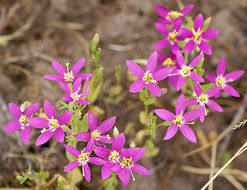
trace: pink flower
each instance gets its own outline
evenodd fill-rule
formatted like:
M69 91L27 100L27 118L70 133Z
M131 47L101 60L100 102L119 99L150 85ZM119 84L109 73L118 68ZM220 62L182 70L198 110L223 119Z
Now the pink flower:
M85 149L85 150L80 152L75 148L72 146L68 145L64 145L65 149L72 155L76 157L77 159L69 164L65 167L64 172L68 172L74 169L76 166L81 165L82 165L82 171L83 175L88 182L90 182L91 176L90 168L89 167L88 163L94 164L97 165L102 165L106 162L105 161L99 158L95 157L89 157L89 155L90 155L94 145L92 144L88 144Z
M76 79L80 78L83 80L84 80L93 76L91 73L85 73L77 75L81 69L84 65L85 61L85 58L79 60L73 67L71 71L69 71L68 64L67 65L67 70L60 64L58 62L52 61L52 65L53 67L59 75L48 74L43 77L46 79L62 82L66 83L66 84L74 82Z
M156 43L154 49L158 50L167 47L170 43L171 47L171 50L173 54L177 54L176 53L179 49L179 47L177 41L181 41L185 39L184 38L180 33L180 29L182 24L182 20L181 19L177 19L174 23L172 30L173 31L169 31L163 24L157 23L155 25L157 30L165 36L166 38Z
M219 32L218 30L213 29L209 29L205 31L202 31L204 23L204 19L202 14L199 14L196 18L194 22L194 26L191 32L189 29L183 28L180 31L183 37L184 36L186 38L192 38L185 44L184 51L186 53L191 53L193 50L195 46L195 44L197 44L200 50L205 54L211 55L212 54L212 50L210 46L205 40L212 39L218 36Z
M217 103L212 100L208 99L214 96L218 93L217 90L220 91L220 88L215 89L211 89L205 93L204 94L200 86L195 82L194 84L193 84L196 95L197 95L196 98L193 98L186 102L185 106L187 107L190 106L194 105L198 103L199 105L198 112L201 123L202 122L204 121L206 110L205 105L206 105L215 110L219 112L222 112L223 110Z
M180 76L180 78L173 79L178 81L173 81L173 83L177 83L172 85L176 86L176 89L177 91L181 89L184 85L186 81L187 77L188 77L196 81L200 82L204 82L204 80L199 74L195 73L192 71L196 65L200 62L203 56L202 54L201 54L196 57L191 61L190 65L187 66L184 58L180 51L178 51L176 57L177 55L177 61L179 65L180 68L178 69L173 70L170 76Z
M66 96L62 97L62 100L69 102L73 102L73 101L78 103L82 105L86 105L91 103L87 100L81 98L83 98L87 96L87 95L91 93L90 92L86 92L80 93L81 89L81 83L82 79L81 78L77 78L79 79L76 79L73 85L73 87L71 91L68 86L66 84L59 82L61 83L59 83L64 92L65 92L70 96Z
M185 111L185 98L184 94L181 94L177 100L175 108L176 114L177 115L175 115L169 111L164 109L155 109L154 112L163 120L171 122L171 124L168 128L165 136L163 140L168 140L172 138L177 132L179 128L180 130L185 137L190 141L194 143L196 143L196 137L194 133L191 128L186 125L189 124L194 124L192 123L188 123L194 120L198 117L198 110L192 110L186 113L184 113Z
M229 73L224 76L225 70L225 58L222 58L218 64L217 67L217 77L216 77L212 74L207 74L206 78L211 82L217 85L216 86L215 88L212 88L217 91L217 87L219 87L221 91L222 88L226 93L227 93L232 96L236 97L240 97L239 93L232 87L227 84L230 83L236 80L241 77L244 73L244 71L242 70L234 71ZM220 95L220 91L219 90L215 97L219 97Z
M53 135L54 133L55 138L57 141L62 143L64 140L64 132L61 126L66 124L71 120L73 113L74 112L68 111L64 112L59 118L58 120L57 117L56 112L55 110L51 103L47 100L45 100L44 105L44 111L48 118L49 119L38 118L40 117L34 117L29 120L29 123L35 128L43 129L41 133L42 133L38 138L36 141L36 146L42 145L43 144L47 142Z
M120 166L121 166L117 173L118 176L122 182L123 186L127 186L132 175L133 181L135 180L133 173L133 171L134 171L142 175L151 175L149 171L147 169L140 165L136 163L136 162L140 160L140 159L144 154L146 150L146 148L144 147L142 148L130 148L126 149L122 148L121 153Z
M9 133L16 132L14 131L20 130L20 134L22 142L25 144L28 142L31 136L31 131L30 127L33 127L31 123L30 125L30 119L32 115L33 114L39 111L39 105L38 103L34 103L29 106L25 112L25 109L21 111L19 107L15 104L13 103L9 103L8 108L9 106L9 111L11 114L16 120L13 120L7 123L4 128L4 132Z
M103 135L105 133L111 129L114 125L116 121L116 116L109 118L104 121L97 127L97 117L93 115L89 110L88 112L88 118L89 132L81 132L77 134L74 135L75 138L80 141L89 142L98 146L103 146L98 142L109 143L111 142L111 137Z
M194 7L194 5L192 4L185 6L180 12L175 11L171 11L164 7L160 5L155 5L155 8L159 16L163 18L158 19L158 23L169 25L170 25L179 19L185 17Z
M155 96L161 96L161 91L156 82L164 79L169 75L172 70L173 69L167 68L165 68L158 71L155 71L157 63L157 52L153 52L150 56L147 62L146 71L144 72L142 68L135 63L129 60L126 61L127 66L130 71L137 77L140 79L132 84L129 89L130 92L132 93L136 93L140 91L146 86L147 86L148 90Z
M95 154L99 157L106 159L106 161L102 168L101 173L102 179L104 180L110 177L112 173L113 172L117 172L120 168L120 160L121 156L120 152L123 147L125 143L125 137L124 133L122 133L116 137L112 142L112 149L111 151L109 150L104 146L100 147L96 147L94 150Z

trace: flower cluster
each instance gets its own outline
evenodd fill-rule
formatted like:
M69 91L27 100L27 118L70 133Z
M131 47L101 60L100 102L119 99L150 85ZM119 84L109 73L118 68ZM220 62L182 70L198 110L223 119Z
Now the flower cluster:
M225 70L225 58L221 59L217 66L217 74L216 78L213 74L207 74L206 77L210 83L211 88L205 88L203 74L204 76L204 70L202 67L204 60L204 55L212 55L212 49L207 41L216 37L219 35L219 31L214 29L207 29L208 26L204 23L204 18L202 14L198 14L193 23L193 27L189 25L183 24L183 19L194 7L194 5L189 5L179 12L175 11L171 11L160 5L155 5L155 9L160 17L155 25L156 28L165 38L155 44L154 49L159 50L170 46L170 52L168 57L160 52L152 52L148 60L145 72L135 63L129 60L126 61L127 67L134 75L140 79L132 84L128 90L132 93L136 93L147 87L151 94L155 96L161 96L160 82L164 79L168 77L170 84L178 91L182 90L193 97L186 101L185 95L182 93L177 100L174 114L167 110L163 109L155 109L154 111L156 115L170 124L165 135L164 140L167 140L173 137L179 129L186 138L196 144L196 137L192 129L187 124L193 124L198 117L202 123L207 113L206 106L207 106L219 112L224 110L214 101L210 99L214 97L217 98L220 96L220 91L223 90L230 95L236 97L240 96L238 92L232 87L228 83L235 81L244 74L244 71L234 71L224 76ZM185 113L185 108L198 104L198 108ZM188 87L190 87L193 92L189 93ZM192 58L189 64L188 58ZM182 89L185 85L187 89Z

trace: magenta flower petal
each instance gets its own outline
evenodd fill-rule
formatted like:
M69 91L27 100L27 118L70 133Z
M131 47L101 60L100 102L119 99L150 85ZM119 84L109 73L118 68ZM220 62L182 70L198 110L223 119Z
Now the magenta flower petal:
M112 144L112 150L120 151L123 146L124 146L125 142L125 137L124 133L119 134L113 141Z
M167 129L165 137L164 136L163 140L168 140L175 136L175 134L176 134L178 129L178 125L174 124L171 124Z
M59 118L58 121L59 125L64 125L68 123L71 119L73 114L73 112L69 111L64 112Z
M91 103L87 100L80 99L76 101L78 103L82 105L87 105Z
M142 175L151 175L151 173L144 167L140 165L135 163L133 169L132 167L133 171L134 171Z
M126 64L128 68L131 72L132 73L137 77L141 79L142 79L143 75L144 77L144 72L142 68L140 66L133 62L129 60L128 61L127 59Z
M163 24L157 23L156 22L155 26L158 31L159 32L163 34L164 36L168 36L169 32L169 31Z
M194 105L198 103L196 98L193 98L189 100L185 103L186 108L187 107Z
M31 131L30 127L25 127L24 131L22 128L20 131L20 136L23 143L23 144L27 144L27 143L29 140L31 136Z
M66 73L67 73L64 67L59 63L55 61L52 61L52 65L53 67L59 74L60 75L63 77L65 72Z
M106 164L103 165L101 172L102 180L105 180L111 176L112 172L110 167L108 163L108 162L107 160Z
M78 73L84 65L85 63L85 58L82 59L77 62L76 63L72 68L72 71L74 76L78 74Z
M89 78L93 76L93 74L89 73L82 73L84 74L80 74L75 77L75 80L79 78L81 78L81 80L84 80Z
M87 91L85 92L84 92L80 94L80 98L82 98L87 96L92 92Z
M89 153L92 151L95 144L95 143L96 142L98 141L95 141L92 139L87 143L85 150L85 154L86 153L88 152ZM100 145L98 145L96 144L98 146Z
M173 88L174 86L175 90L177 88L177 84L179 77L177 76L169 76L168 78L169 82Z
M179 50L176 55L176 58L178 63L181 68L182 68L183 65L187 65L186 64L185 60L181 52Z
M173 42L175 43L172 45L171 44L171 49L172 53L176 54L177 52L178 50L179 52L179 47L177 42Z
M157 20L157 24L158 23L166 25L170 25L174 23L173 22L169 20L162 18L158 18Z
M183 14L183 16L185 16L190 12L191 12L194 7L194 4L190 4L186 6L179 12Z
M203 32L202 31L201 37L204 39L212 39L218 36L220 32L217 30L213 29L209 29L207 30Z
M136 153L132 155L131 154L132 158L132 161L135 162L139 161L143 156L146 150L146 147L143 147L142 149L141 147L139 151L136 152L138 153Z
M105 160L102 159L97 157L90 157L88 162L96 165L101 165L105 164Z
M200 86L199 87L199 83L198 85L195 81L193 84L193 85L195 92L197 96L200 96L203 92Z
M44 111L50 120L52 117L55 119L57 118L55 109L54 108L51 103L47 100L45 100L44 103Z
M193 39L191 40L185 44L184 51L184 52L188 54L189 53L191 53L194 48L195 44L194 40Z
M64 142L64 137L65 135L63 129L60 127L58 127L54 132L55 139L59 142L61 143Z
M112 117L111 117L105 120L98 126L97 131L101 133L102 134L103 134L110 130L114 125L116 121L116 116Z
M164 39L159 41L155 44L154 49L156 49L157 50L165 48L169 45L169 40L168 39Z
M193 36L193 35L192 31L186 28L181 28L180 30L180 34L185 38L192 38ZM193 39L192 41L194 41Z
M203 55L201 54L199 55L192 60L189 66L190 67L194 68L201 60L203 57Z
M215 84L216 82L216 77L212 74L207 74L206 77L210 82Z
M167 16L168 12L170 12L168 9L160 5L155 5L155 7L154 5L155 9L159 16L165 18Z
M87 181L90 182L91 176L91 172L88 164L87 163L82 166L83 167L84 175L86 176L84 176Z
M167 58L168 57L163 54L159 52L157 52L157 62L160 63L161 63L167 59Z
M195 19L194 24L194 30L197 31L198 31L199 27L201 31L202 30L204 23L204 19L202 14L201 13L199 14L198 15Z
M43 129L41 128L46 128L50 127L47 125L49 124L48 120L42 118L34 117L29 119L28 120L29 124L34 128Z
M41 145L45 143L52 137L53 133L51 130L47 130L41 134L37 139L36 142L36 146L37 146Z
M222 112L223 110L220 105L215 102L215 101L208 99L207 106L208 106L213 109L219 112Z
M199 104L198 111L199 117L202 124L205 118L205 105L203 105Z
M152 95L160 97L161 95L161 91L159 87L154 83L149 83L147 86L148 89Z
M134 93L136 93L142 90L146 85L144 81L142 80L137 80L139 81L135 81L129 88L129 92Z
M217 76L223 76L225 72L225 58L221 58L218 64L217 65Z
M39 110L39 103L34 103L30 105L26 110L24 114L25 115L28 117L31 117L32 114L38 112Z
M64 96L60 99L67 102L72 102L73 100L74 99L69 96Z
M236 97L240 97L240 94L232 87L228 85L225 85L223 88L224 91L230 95Z
M4 130L4 132L9 133L15 132L15 131L19 130L21 126L20 125L18 120L13 120L9 122L5 125Z
M198 110L196 109L194 110L188 111L188 112L184 114L183 119L183 121L187 123L188 122L190 122L194 120L198 117Z
M69 151L69 153L77 158L79 157L77 156L81 154L77 149L72 146L68 145L64 145L65 148L68 153Z
M181 76L178 80L176 90L179 91L184 85L186 81L187 77Z
M47 74L42 77L49 80L50 80L62 82L63 80L63 78L59 76L51 74Z
M120 169L117 173L119 177L122 182L122 184L124 187L128 185L129 182L131 177L131 173L129 169L127 169L123 168L125 169Z
M71 94L71 91L67 85L61 82L59 84L63 91L69 95Z
M213 97L214 96L219 93L220 93L221 87L219 86L215 86L215 87L211 89L205 93L208 97L209 98Z
M157 64L157 59L158 55L156 51L152 53L151 54L148 59L146 69L146 71L150 71L152 74L154 72Z
M65 167L64 172L68 172L72 170L77 166L80 164L78 160L76 160L72 162Z
M20 110L19 106L17 106L17 105L13 103L9 103L8 106L10 114L15 118L18 119L21 117L22 113Z
M181 27L182 23L182 19L180 17L178 20L177 18L174 22L173 26L172 31L177 30L175 31L179 31L179 30Z
M181 125L180 129L183 135L190 141L194 143L196 143L197 142L196 137L192 129L186 125L184 124L182 125Z
M212 55L212 50L209 44L206 42L202 40L200 44L198 44L198 46L203 53L208 55Z
M156 115L160 117L162 119L166 121L168 121L172 122L176 117L174 114L169 111L168 111L164 109L155 109L154 111Z
M72 88L73 93L78 92L81 90L81 84L82 80L83 79L79 78L77 79L76 79L73 85L73 90Z
M89 132L81 132L79 133L74 135L74 139L75 137L78 141L82 141L86 142L90 141L91 137L91 136Z
M244 71L240 70L238 71L234 71L229 73L224 76L224 77L227 82L226 83L237 80L239 78L244 74Z
M176 102L175 109L176 115L180 115L182 113L183 114L185 110L185 102L186 102L184 94L181 94L178 98Z
M204 80L199 74L192 72L191 71L189 77L194 80L200 82L204 82Z
M97 117L93 115L91 111L88 111L88 119L89 131L91 132L95 130L97 126Z
M106 148L103 146L101 147L96 147L94 150L95 154L99 157L104 158L108 158L110 154L110 151Z

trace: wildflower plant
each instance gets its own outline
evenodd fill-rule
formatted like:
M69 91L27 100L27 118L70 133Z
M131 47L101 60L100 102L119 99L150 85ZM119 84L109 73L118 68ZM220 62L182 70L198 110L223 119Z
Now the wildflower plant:
M70 65L66 63L66 68L56 61L52 61L52 66L59 75L47 74L43 78L50 80L57 81L64 92L64 96L60 99L62 114L58 118L56 108L48 100L44 101L43 110L39 110L39 104L36 103L20 107L13 103L9 103L9 111L15 119L6 124L4 131L8 133L19 131L23 144L27 143L31 136L31 128L41 130L36 142L36 146L47 143L54 134L56 142L64 143L65 153L69 163L65 166L66 178L59 174L58 186L66 190L65 183L72 187L76 185L66 181L80 175L90 183L91 177L90 166L95 165L101 167L101 177L104 182L103 186L107 189L116 187L119 179L123 186L127 186L131 178L135 181L134 172L144 175L152 175L149 171L137 162L144 156L156 156L160 151L154 144L158 127L167 127L163 140L169 140L176 135L177 131L181 131L184 137L193 143L197 142L196 135L193 129L197 118L204 123L208 114L207 107L222 113L223 109L213 98L219 98L221 90L235 97L240 97L239 93L228 84L236 80L243 75L244 71L234 71L225 75L225 58L221 59L217 66L217 76L210 74L205 75L205 70L203 66L205 62L205 56L212 54L212 49L207 41L219 36L219 31L214 29L208 29L209 23L205 21L201 13L189 23L182 21L195 6L190 4L179 12L170 10L160 5L155 5L155 9L160 17L155 24L156 29L163 35L162 40L156 43L154 49L160 51L168 47L171 53L167 56L157 51L151 52L148 59L144 64L145 68L131 60L126 61L127 68L135 77L135 81L129 86L129 92L139 95L139 99L144 103L144 110L140 112L139 117L140 121L145 127L137 133L143 134L135 138L144 147L137 147L132 142L129 147L125 147L127 132L121 133L114 127L117 123L117 117L113 116L103 119L99 117L89 105L94 103L99 95L103 81L103 68L98 62L102 51L98 46L99 38L97 33L89 44L92 54L91 60L96 64L92 73L87 72L79 74L86 61L84 57L69 69ZM169 112L173 108L165 109L161 107L154 108L156 100L161 96L167 93L167 86L163 86L167 77L171 87L176 89L178 96L175 106L175 113ZM121 84L120 76L121 66L116 69L117 87ZM27 179L35 179L24 175L18 177L22 183ZM211 83L205 84L205 77ZM114 126L113 136L110 131ZM41 176L35 173L35 178ZM159 118L164 122L158 123ZM118 88L120 93L123 88ZM78 166L81 167L78 174Z

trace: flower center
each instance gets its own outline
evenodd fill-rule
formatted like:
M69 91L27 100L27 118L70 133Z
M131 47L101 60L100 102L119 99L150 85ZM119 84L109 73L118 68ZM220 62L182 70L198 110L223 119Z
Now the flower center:
M19 120L21 127L21 129L25 129L25 126L28 125L28 120L26 116L22 115Z
M194 42L198 42L196 43L199 44L201 43L200 36L202 32L201 28L199 27L197 31L195 31L193 27L192 32L194 36Z
M80 97L81 96L77 93L79 92L73 92L75 93L71 93L70 97L74 100L72 101L77 101Z
M127 167L128 167L130 168L134 166L132 162L132 157L128 158L123 157L121 163L120 164L122 168Z
M67 82L72 82L74 80L74 76L72 71L65 73L64 74L64 80Z
M183 66L182 70L182 74L181 72L182 76L189 76L190 75L190 71L192 68L187 66Z
M183 123L182 118L182 111L181 114L175 117L177 118L171 122L178 125L179 125Z
M100 134L96 131L93 131L91 134L91 138L93 139L97 139L98 138Z
M175 61L174 63L171 58L167 58L162 64L163 65L167 65L169 67L173 67L175 65Z
M78 159L81 164L87 163L86 162L90 159L88 157L89 153L84 153L82 150L80 155L78 155L79 159Z
M114 152L113 150L108 158L113 161L115 161L119 159L119 151L118 153L115 149Z
M53 131L59 127L59 124L57 119L55 119L52 117L52 118L47 120L49 121L49 126L52 131Z
M224 77L220 76L218 77L217 77L216 81L216 85L219 86L223 86L224 85L226 81L225 81Z
M183 16L183 14L179 12L175 11L170 11L167 16L166 19L168 20L175 21L178 17Z
M200 103L207 103L208 100L208 96L204 94L202 94L198 97L197 98Z
M179 34L176 30L176 28L174 31L169 33L169 37L171 41L175 41L176 40L176 36Z
M149 70L145 72L143 79L144 80L147 85L149 82L156 83L156 81L152 79L152 75L150 71Z

